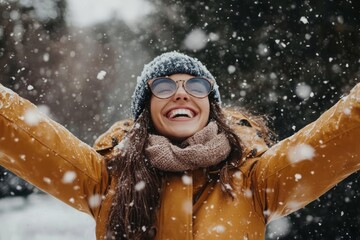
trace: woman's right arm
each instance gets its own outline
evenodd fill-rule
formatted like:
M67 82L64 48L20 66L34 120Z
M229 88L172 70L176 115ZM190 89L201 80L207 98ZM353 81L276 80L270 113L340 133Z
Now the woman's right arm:
M95 216L99 208L102 196L106 190L108 183L108 176L104 162L101 156L92 148L78 139L63 127L43 114L32 104L15 93L0 84L0 164L22 178L48 193L77 209Z

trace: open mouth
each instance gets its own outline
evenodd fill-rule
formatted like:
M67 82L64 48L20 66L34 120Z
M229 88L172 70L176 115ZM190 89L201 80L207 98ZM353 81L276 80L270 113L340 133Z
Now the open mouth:
M190 118L190 119L194 117L196 114L191 110L190 109L178 108L179 109L175 109L171 110L166 114L167 118L172 119L183 117Z

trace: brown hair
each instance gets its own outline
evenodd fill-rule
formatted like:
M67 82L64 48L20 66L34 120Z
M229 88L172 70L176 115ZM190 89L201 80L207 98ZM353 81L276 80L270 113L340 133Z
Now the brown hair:
M150 106L148 105L135 123L133 128L127 134L123 151L117 155L110 158L108 162L108 167L112 176L117 182L114 197L107 224L107 239L153 239L156 233L152 231L156 221L156 212L159 206L162 181L162 172L152 167L147 161L144 156L144 151L149 133L154 131L152 126L150 112ZM234 131L230 128L220 107L210 96L210 113L209 120L213 120L218 124L219 132L224 132L227 136L230 142L232 149L227 160L222 162L221 170L218 176L225 192L229 193L232 197L231 189L227 187L230 181L229 172L231 169L241 166L243 153L241 141ZM134 186L140 183L146 185L142 190L137 191Z
M124 140L124 146L123 151L109 159L108 164L112 178L117 180L114 196L107 225L107 239L148 239L150 234L149 230L154 223L156 210L158 207L161 184L161 173L147 164L146 160L143 153L145 148L150 127L149 121L150 117L149 107L147 106L134 124L133 128L129 131ZM135 189L136 184L146 184L140 191Z

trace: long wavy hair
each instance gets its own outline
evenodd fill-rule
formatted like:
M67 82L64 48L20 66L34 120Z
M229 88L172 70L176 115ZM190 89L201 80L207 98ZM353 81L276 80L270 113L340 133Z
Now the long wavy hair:
M107 234L106 239L154 239L156 232L154 227L156 222L156 213L159 206L163 172L152 167L145 157L144 152L146 146L149 133L155 132L151 119L150 112L150 104L148 104L123 141L123 148L120 153L107 160L108 168L113 179L117 181L112 204L109 215L107 226ZM231 169L241 166L243 155L243 147L239 138L226 122L226 120L221 108L210 96L210 113L209 120L215 121L219 128L219 132L226 133L231 145L231 151L227 159L221 163L221 170L218 175L223 190L232 196L231 189L224 186L229 186L230 179L229 174Z

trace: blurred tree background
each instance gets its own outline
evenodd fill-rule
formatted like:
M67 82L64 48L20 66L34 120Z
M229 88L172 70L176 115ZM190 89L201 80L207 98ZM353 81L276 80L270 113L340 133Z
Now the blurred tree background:
M344 95L360 80L360 2L351 0L302 1L298 0L256 1L216 0L201 1L147 0L152 7L152 11L132 25L115 15L107 21L80 28L67 19L68 1L62 0L45 1L37 0L0 0L0 82L36 104L51 117L62 124L82 140L90 144L116 121L130 116L130 100L136 80L144 64L162 52L177 50L198 58L204 63L218 80L225 106L243 106L258 114L269 115L269 125L282 139L291 135L315 119ZM268 232L268 239L357 239L360 235L359 174L355 174L313 203L288 217L290 227L282 228L287 223L275 224ZM8 171L0 170L0 197L12 195L28 195L34 188L15 177Z

